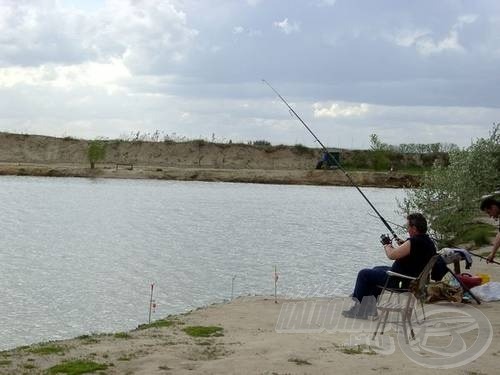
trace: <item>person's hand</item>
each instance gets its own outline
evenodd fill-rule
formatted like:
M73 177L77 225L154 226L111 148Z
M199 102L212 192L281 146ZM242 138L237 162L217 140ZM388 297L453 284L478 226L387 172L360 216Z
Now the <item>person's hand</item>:
M384 246L392 243L391 239L390 239L389 235L385 234L383 234L380 236L380 240L382 244L383 246L384 244Z
M402 239L398 237L397 236L396 241L398 245L401 245L406 241Z

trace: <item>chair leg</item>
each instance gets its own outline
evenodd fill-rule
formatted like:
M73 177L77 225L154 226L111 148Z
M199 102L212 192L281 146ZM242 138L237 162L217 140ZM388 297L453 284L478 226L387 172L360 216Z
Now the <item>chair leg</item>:
M410 332L412 340L415 340L415 336L411 321L412 311L413 310L409 310L407 316L407 321L410 328Z
M426 320L424 305L424 302L422 298L420 301L420 302L422 310L423 316L423 320Z
M376 329L372 337L372 340L375 340L377 334L381 323L381 319L379 319L377 323ZM383 333L384 332L380 333L383 334Z
M385 311L384 312L383 323L381 331L380 335L381 333L381 336L384 332L388 318L389 311L387 310Z
M407 313L403 311L401 311L402 321L403 332L405 339L406 344L409 344L408 334L407 330L406 321L407 317Z

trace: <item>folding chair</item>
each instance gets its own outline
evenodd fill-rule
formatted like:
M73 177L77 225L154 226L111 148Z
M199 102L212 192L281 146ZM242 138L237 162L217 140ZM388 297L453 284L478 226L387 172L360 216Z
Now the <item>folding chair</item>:
M401 315L401 321L406 343L409 343L407 325L409 326L412 340L415 336L411 323L412 313L415 307L416 301L419 300L425 317L424 306L424 302L426 295L426 287L429 283L434 266L440 257L439 255L434 255L429 261L418 277L413 277L401 274L391 271L387 271L388 277L382 291L377 304L377 308L381 313L377 326L372 338L374 340L382 323L381 334L383 334L388 318L390 312L395 312ZM392 278L397 278L410 287L404 288L392 288L388 286L394 281ZM389 294L388 298L383 297L386 292Z

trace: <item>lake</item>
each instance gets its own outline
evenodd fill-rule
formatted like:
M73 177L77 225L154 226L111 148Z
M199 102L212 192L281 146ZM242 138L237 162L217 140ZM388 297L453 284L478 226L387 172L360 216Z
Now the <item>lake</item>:
M231 299L231 281L234 277L234 296L274 294L274 266L279 270L278 295L293 297L346 295L351 293L357 270L377 264L390 264L379 242L379 235L388 232L358 192L351 187L334 187L101 179L14 177L0 177L0 213L3 225L0 237L0 292L0 350L35 342L68 338L93 332L114 332L132 329L148 320L150 284L155 283L154 296L157 307L152 319ZM362 188L364 192L385 218L402 224L405 220L396 213L396 199L405 193L396 189Z

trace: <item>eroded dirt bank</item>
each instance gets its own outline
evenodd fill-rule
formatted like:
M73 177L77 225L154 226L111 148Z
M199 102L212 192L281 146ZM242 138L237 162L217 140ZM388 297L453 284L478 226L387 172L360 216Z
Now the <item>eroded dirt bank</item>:
M104 159L98 163L95 170L90 170L87 158L87 152L90 141L73 139L21 134L0 133L0 175L60 176L65 177L140 178L179 180L214 181L258 183L328 185L351 185L344 174L337 170L314 170L322 150L308 148L299 145L293 146L256 146L241 144L218 144L205 142L201 140L181 143L169 142L129 142L117 140L104 141L106 150ZM395 187L415 186L419 183L420 175L397 172L389 172L387 168L386 172L364 171L349 172L356 184L362 186ZM397 160L390 160L400 166L419 166L429 162L418 155L397 155ZM360 159L371 161L366 151L341 150L341 159L347 164Z

